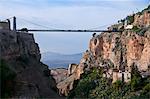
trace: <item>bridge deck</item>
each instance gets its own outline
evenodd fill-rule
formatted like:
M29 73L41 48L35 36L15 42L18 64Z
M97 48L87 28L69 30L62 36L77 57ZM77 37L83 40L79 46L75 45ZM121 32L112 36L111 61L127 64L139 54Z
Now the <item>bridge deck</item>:
M33 32L31 31L36 32L121 32L123 31L119 31L113 30L115 31L109 30L44 30L38 29L40 30L36 29L29 29L25 30L21 29L16 31L29 31Z

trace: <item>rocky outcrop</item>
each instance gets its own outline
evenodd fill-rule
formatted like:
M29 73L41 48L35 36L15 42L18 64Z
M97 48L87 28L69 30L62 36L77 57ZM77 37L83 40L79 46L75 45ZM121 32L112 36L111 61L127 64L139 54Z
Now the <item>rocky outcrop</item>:
M150 29L149 25L150 20L149 13L146 9L140 17L142 18L140 19L137 18L137 14L133 17L134 19L131 17L127 20L129 21L130 20L130 24L134 26L134 28L128 29L123 29L123 24L119 25L119 24L108 28L108 29L113 30L115 26L116 29L122 30L122 32L114 32L108 33L110 32L105 32L98 35L94 35L90 41L89 44L89 48L84 54L81 60L79 65L75 68L74 72L70 72L72 74L63 81L57 84L57 88L59 89L60 94L66 95L66 97L71 89L72 91L74 81L80 79L81 74L93 67L98 67L103 68L103 76L111 79L113 83L119 80L126 82L129 82L131 79L131 73L132 67L137 67L139 72L141 73L142 77L149 76L150 76ZM136 26L140 28L135 28ZM143 26L138 26L138 25L142 25Z
M24 56L27 57L33 57L38 61L40 61L41 56L40 53L39 48L37 43L35 43L34 39L33 34L21 32L7 31L3 32L5 31L1 32L0 36L1 38L1 58L7 60Z
M144 11L143 14L141 13L135 15L134 17L134 21L133 25L135 25L141 27L146 27L150 25L150 11L148 10Z
M48 66L47 66L40 62L41 55L39 49L37 42L36 44L33 35L34 34L29 33L12 31L10 30L0 30L0 45L1 47L0 56L1 54L0 59L2 60L7 64L10 69L16 73L15 79L13 85L14 90L12 96L10 97L15 98L40 98L38 97L47 98L60 98L59 95L52 89L56 89L56 84L49 72Z
M58 83L64 80L68 77L68 70L64 68L59 68L55 69L51 69L51 72L50 72L54 79L55 79L56 83Z
M60 95L64 95L67 96L69 92L70 89L71 91L73 87L73 85L75 80L77 80L77 75L80 75L78 68L77 70L78 65L76 64L69 64L68 70L66 69L59 68L57 69L53 69L51 70L51 74L55 80L57 84L57 89L58 87L59 93ZM69 89L67 90L65 89Z
M68 77L64 80L58 83L57 85L58 91L59 89L59 94L62 95L67 96L69 92L69 91L73 89L74 81L80 79L80 76L83 72L84 74L85 62L88 60L84 58L87 58L85 57L89 58L87 53L86 52L83 56L83 58L81 60L79 65L74 64L70 64L68 70Z
M150 41L148 36L150 32L150 28L148 28L144 36L141 36L131 30L128 30L121 33L122 34L116 33L105 33L99 35L96 39L102 43L97 44L102 46L99 46L92 44L94 43L92 39L91 41L90 44L90 50L95 58L95 66L98 66L107 68L106 74L111 69L116 69L112 71L111 75L106 75L108 76L112 76L113 82L114 82L119 79L122 80L122 74L124 74L124 78L125 82L128 82L131 77L131 70L132 64L135 64L140 72L145 71L147 71L150 63L150 56L149 58L150 52L149 53L150 48L148 42Z
M80 62L80 64L79 64L71 75L63 81L57 84L57 88L58 88L60 93L65 95L67 96L69 91L72 90L74 81L80 79L80 75L86 71L93 67L100 67L104 68L104 72L103 76L108 78L112 79L112 82L115 82L117 80L124 80L125 82L129 82L131 78L131 68L133 64L137 66L139 71L142 73L142 71L146 71L148 72L150 64L150 47L148 42L150 42L149 33L150 35L150 28L145 32L145 36L141 36L130 30L125 31L121 33L114 33L116 32L110 33L103 33L91 39L89 45L89 49L88 51L84 53L83 57Z
M68 71L68 75L70 75L74 73L78 65L76 64L69 64Z

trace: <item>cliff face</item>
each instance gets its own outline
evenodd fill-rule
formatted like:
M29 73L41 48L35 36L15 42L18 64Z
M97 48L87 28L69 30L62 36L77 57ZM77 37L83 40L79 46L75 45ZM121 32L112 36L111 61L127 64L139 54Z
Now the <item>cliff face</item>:
M131 79L131 71L133 66L136 66L142 77L150 76L150 29L149 25L150 21L150 13L146 10L140 15L135 14L133 17L128 20L133 27L134 28L128 29L124 29L122 28L127 26L123 26L123 22L120 26L120 24L115 25L116 30L117 29L123 29L123 31L121 32L102 33L98 35L93 35L93 36L89 43L89 48L84 54L79 64L74 71L68 78L61 82L57 84L57 88L58 88L61 94L68 95L69 91L73 89L73 85L74 81L80 79L81 74L85 72L90 70L90 68L94 67L98 67L103 68L104 71L103 76L104 77L112 79L112 83L117 82L115 81L120 80L125 82L129 82ZM115 27L113 26L108 29L112 29Z
M101 63L101 61L108 60L112 63L113 63L114 68L118 69L122 68L119 66L126 65L124 66L130 68L130 66L134 63L137 65L139 70L142 71L146 71L150 62L150 58L149 56L150 52L150 48L149 43L150 39L149 37L150 29L148 28L144 36L140 36L134 32L129 30L125 31L121 33L103 33L99 35L98 36L91 39L90 44L89 50L90 50L93 55L95 59L94 59L96 64L95 65L95 66L99 65L103 65ZM98 42L96 43L95 44L95 39Z
M149 26L150 24L150 11L143 11L143 14L141 13L135 15L134 18L134 23L132 24L139 26Z
M57 69L51 69L51 74L55 80L57 84L58 83L62 81L67 78L68 72L67 74L68 70L63 68L59 68Z
M28 58L30 57L34 57L37 61L40 61L40 57L41 59L39 48L37 43L35 43L34 39L33 34L25 33L17 32L17 33L13 31L3 31L0 36L1 38L1 58L7 60L17 58L23 56L23 55Z
M57 88L59 89L61 94L63 94L67 95L70 89L71 91L73 87L74 80L80 79L80 75L86 71L93 67L100 67L104 68L105 73L103 74L105 78L106 77L111 78L113 81L114 83L116 80L120 80L124 79L125 82L129 82L131 78L131 68L133 64L137 66L139 71L142 73L146 71L148 71L150 64L150 43L149 45L150 39L150 27L145 33L145 35L144 36L140 36L134 32L128 30L121 33L114 32L112 33L103 33L94 37L90 40L89 46L89 50L88 51L84 53L83 57L80 62L80 63L76 68L76 69L68 78L61 82L57 84ZM124 76L121 75L124 74Z
M112 77L113 81L114 82L119 79L120 79L121 81L123 77L126 83L127 82L130 81L131 77L131 69L133 64L137 66L137 67L140 72L147 71L149 67L150 63L150 56L149 58L150 52L150 45L149 47L150 37L149 39L150 28L147 28L146 33L145 31L144 36L141 36L130 30L127 30L119 34L120 33L103 33L90 41L90 48L89 48L95 59L94 65L106 68L106 72L105 76L110 77ZM98 45L102 45L100 46L94 45L94 40L97 39ZM121 75L124 74L124 77ZM111 73L110 71L111 69ZM115 71L116 70L118 71Z
M38 45L35 41L33 35L33 34L21 32L9 31L0 31L0 43L1 49L0 58L7 64L8 68L12 70L16 75L12 87L13 85L13 92L11 97L19 98L35 98L39 97L50 98L50 97L53 98L59 97L56 92L55 92L51 89L56 89L56 84L54 80L50 74L50 72L47 66L40 62L40 59L41 57Z

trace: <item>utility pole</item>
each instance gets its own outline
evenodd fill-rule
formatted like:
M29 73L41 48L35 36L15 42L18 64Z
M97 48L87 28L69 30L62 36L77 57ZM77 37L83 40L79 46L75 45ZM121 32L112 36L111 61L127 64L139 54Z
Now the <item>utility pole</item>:
M13 30L16 31L16 17L14 15L13 20Z

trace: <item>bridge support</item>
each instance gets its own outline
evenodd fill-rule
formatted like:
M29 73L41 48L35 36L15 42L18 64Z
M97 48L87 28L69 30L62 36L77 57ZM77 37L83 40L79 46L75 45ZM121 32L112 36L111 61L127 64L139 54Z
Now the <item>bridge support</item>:
M13 30L16 31L17 30L16 27L16 17L14 15L13 20Z

